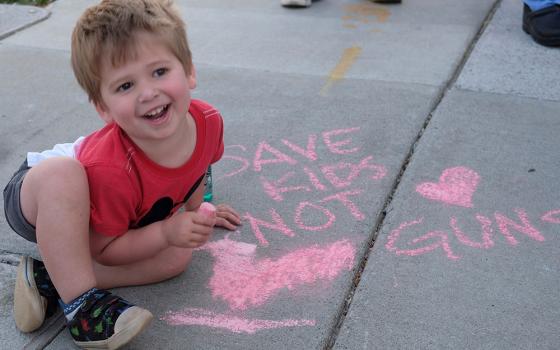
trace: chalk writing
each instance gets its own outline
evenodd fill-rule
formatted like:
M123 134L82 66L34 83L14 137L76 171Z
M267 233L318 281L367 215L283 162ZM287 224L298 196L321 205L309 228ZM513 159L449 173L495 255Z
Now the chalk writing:
M480 177L475 171L466 167L453 167L443 171L438 183L422 183L415 188L425 198L463 207L472 207L472 197L477 187ZM385 246L387 250L399 255L415 256L425 254L440 248L450 260L456 260L460 258L452 249L452 239L447 230L432 231L413 239L401 239L405 233L409 236L423 224L424 218L414 220L401 223L398 227L390 232ZM512 246L516 246L519 242L512 232L520 233L536 242L544 242L546 237L534 226L525 210L521 208L512 209L517 215L517 219L513 219L497 211L493 214L495 225L507 243ZM488 217L479 213L474 216L481 226L481 240L475 240L461 229L458 219L454 216L450 216L449 225L454 236L461 245L477 249L489 249L495 246L493 225L493 221ZM544 223L560 224L560 208L544 213L540 218ZM424 246L404 249L401 240L406 241L408 246L413 246L425 241L429 243Z
M217 313L207 310L196 308L186 308L178 312L169 312L159 319L166 322L170 325L177 326L202 326L225 329L235 333L240 333L253 334L261 330L290 327L305 326L315 326L316 320L291 320L293 319L274 321L276 320L248 319L234 315Z
M560 224L560 209L556 210L553 210L546 213L541 217L541 220L551 223Z
M243 216L249 223L255 237L261 246L268 246L269 242L265 237L264 229L281 233L284 237L296 237L296 230L313 231L323 231L331 228L337 218L335 212L340 212L338 206L342 205L352 217L358 220L364 220L365 216L354 198L364 193L361 189L352 188L358 179L367 179L371 181L378 181L386 177L387 171L385 166L375 163L373 156L369 155L357 161L340 161L329 164L322 163L318 148L319 139L331 155L343 156L352 155L362 150L353 140L352 136L360 131L359 127L346 128L329 130L316 134L307 135L305 142L297 142L283 138L279 142L259 141L253 154L244 145L236 145L228 148L224 158L234 170L228 171L222 178L230 178L248 170L258 173L261 187L265 195L275 202L283 202L289 195L323 193L330 190L335 192L316 200L305 200L296 204L293 210L293 220L283 217L275 208L269 208L265 216L247 212ZM280 175L273 177L265 174L267 169L274 170L280 169ZM305 219L313 215L315 222L310 222ZM242 155L230 155L231 151Z

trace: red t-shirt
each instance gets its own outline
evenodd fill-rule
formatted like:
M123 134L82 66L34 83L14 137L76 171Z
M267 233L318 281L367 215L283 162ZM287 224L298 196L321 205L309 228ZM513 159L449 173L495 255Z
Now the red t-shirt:
M167 168L159 165L148 158L116 124L112 123L86 137L79 147L76 156L86 169L89 183L91 208L90 225L96 232L110 236L122 235L130 229L142 227L168 217L187 201L191 190L194 190L203 179L209 165L219 160L224 152L222 118L218 111L208 104L199 100L192 100L189 110L196 123L197 141L192 155L186 163L177 168Z

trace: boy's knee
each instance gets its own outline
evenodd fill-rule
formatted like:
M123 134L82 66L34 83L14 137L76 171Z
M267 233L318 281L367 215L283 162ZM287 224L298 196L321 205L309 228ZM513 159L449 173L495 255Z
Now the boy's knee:
M183 249L176 248L178 249L173 249L174 251L167 255L165 260L166 260L163 264L162 269L164 269L166 277L171 278L181 274L186 270L192 258L192 250L181 248Z
M45 160L32 168L31 169L25 179L33 183L33 187L44 185L43 187L54 189L59 185L66 188L70 188L85 185L87 189L87 174L82 164L78 161L69 157L58 157Z

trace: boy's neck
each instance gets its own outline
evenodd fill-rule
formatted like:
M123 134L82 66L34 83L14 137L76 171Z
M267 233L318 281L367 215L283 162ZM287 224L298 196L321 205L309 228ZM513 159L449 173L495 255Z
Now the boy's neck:
M193 117L188 112L183 124L181 123L179 130L170 137L164 140L148 142L135 142L138 147L144 152L149 159L161 166L171 168L178 168L187 162L193 154L196 144L197 128Z

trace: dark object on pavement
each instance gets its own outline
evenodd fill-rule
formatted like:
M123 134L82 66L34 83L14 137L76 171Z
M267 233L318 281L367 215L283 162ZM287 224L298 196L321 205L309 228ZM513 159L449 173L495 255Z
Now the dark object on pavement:
M545 46L549 46L553 47L560 46L560 5L555 5L535 11L533 11L524 3L523 18L523 30L530 35L538 43Z

